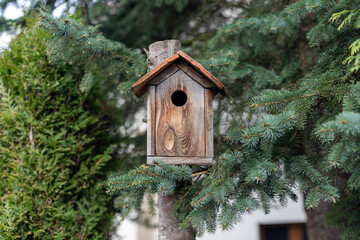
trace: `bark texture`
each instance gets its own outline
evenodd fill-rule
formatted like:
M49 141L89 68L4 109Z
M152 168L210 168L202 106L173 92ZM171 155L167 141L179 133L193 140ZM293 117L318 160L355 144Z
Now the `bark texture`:
M159 240L195 240L195 231L191 227L180 231L179 228L179 224L178 220L174 219L173 217L175 210L174 205L177 200L179 196L178 192L182 189L177 189L174 195L162 196L164 195L159 194L158 198L159 204Z
M192 228L188 228L180 231L179 228L179 222L173 217L175 212L174 205L178 198L182 187L178 187L175 191L174 195L167 196L159 194L158 198L159 206L159 235L158 240L195 240L195 232ZM180 50L181 46L180 42L177 40L166 40L153 43L149 46L148 59L148 66L150 71L163 61L170 57L176 53Z
M339 229L333 228L331 228L324 223L326 214L328 214L332 206L332 204L327 202L321 202L318 207L315 208L311 210L306 210L307 218L308 219L306 224L308 240L340 240L340 233Z

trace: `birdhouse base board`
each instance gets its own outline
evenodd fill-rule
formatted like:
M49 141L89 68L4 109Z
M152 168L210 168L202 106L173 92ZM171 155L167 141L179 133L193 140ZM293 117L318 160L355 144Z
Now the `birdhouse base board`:
M154 160L162 160L167 163L169 164L176 165L212 165L213 161L213 158L211 157L163 157L160 156L156 157L147 157L147 164L152 165Z

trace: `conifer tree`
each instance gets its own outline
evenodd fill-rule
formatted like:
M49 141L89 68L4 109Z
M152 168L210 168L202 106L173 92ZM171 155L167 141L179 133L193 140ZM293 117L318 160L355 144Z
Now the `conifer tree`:
M181 227L192 226L200 236L206 231L214 232L218 226L225 230L230 229L242 218L256 209L261 208L267 213L272 202L285 206L289 200L297 200L294 190L298 189L305 193L305 208L314 209L325 201L348 211L340 215L332 214L329 219L330 224L342 228L343 239L357 239L358 211L354 206L357 200L360 182L359 153L359 101L360 95L358 77L359 23L357 1L349 0L342 1L303 0L290 4L286 1L251 1L233 22L218 29L216 35L209 40L194 41L190 49L195 49L199 52L198 59L202 60L203 65L220 78L228 90L227 97L219 100L215 116L216 144L217 159L211 168L200 167L193 169L188 166L168 166L159 159L153 166L140 166L126 174L109 179L108 193L116 197L116 203L125 218L131 210L139 210L145 192L172 194L179 181L192 179L194 184L183 188L183 196L177 204L177 216L182 223ZM128 92L128 88L145 70L140 54L133 54L124 46L97 36L93 31L67 19L54 19L42 12L42 25L54 34L47 49L57 49L55 60L63 61L61 56L67 56L66 61L71 61L73 49L80 54L85 50L85 57L99 56L90 67L102 66L97 60L105 58L118 60L124 66L126 79L120 79L122 92ZM255 126L249 127L246 116L259 116ZM119 58L112 57L117 53L125 53ZM124 55L132 56L125 62ZM85 89L91 85L85 84ZM342 221L348 219L348 224Z
M227 87L229 98L219 100L218 124L224 124L221 120L224 113L234 116L229 124L225 138L228 144L220 151L216 163L201 176L194 177L193 185L184 190L184 198L178 202L178 217L183 221L182 227L192 225L200 235L205 231L214 232L219 224L224 229L230 229L245 215L258 208L262 208L267 213L270 209L270 203L275 202L285 206L289 199L297 200L293 191L296 187L305 193L305 208L310 209L316 208L323 200L344 207L349 210L340 216L327 218L330 223L343 229L343 239L357 239L358 235L358 211L354 204L358 196L359 176L359 99L357 67L358 39L358 10L354 1L331 2L327 1L299 1L275 12L271 7L272 3L262 8L264 12L254 17L240 18L218 30L217 34L205 46L201 43L193 46L204 50L203 64L220 77ZM124 209L138 208L139 198L148 184L144 179L159 191L170 193L175 183L157 182L151 171L164 171L164 167L159 160L159 166L150 167L148 171L141 170L139 174L131 174L111 179L108 192L120 196ZM255 126L246 128L245 112L251 116L252 112L260 114ZM351 215L348 225L341 221ZM323 233L322 237L337 238ZM137 184L131 185L127 181L132 181ZM221 137L219 129L217 138Z
M27 12L35 12L44 2L51 13L56 8L66 8L62 15L66 15L70 9L75 12L74 14L81 17L86 25L90 25L99 24L99 30L109 39L124 43L126 46L134 48L145 48L153 42L171 38L184 40L182 46L189 45L195 41L208 38L216 32L216 28L221 26L228 22L231 17L228 13L224 14L224 10L230 11L237 11L242 8L246 7L247 3L237 2L235 5L232 1L214 0L208 1L205 3L201 0L158 0L154 1L120 0L72 1L52 0L32 0L29 8ZM0 19L0 29L8 29L9 23L14 22L24 25L25 23L24 16L14 20L4 19ZM6 7L17 3L17 0L2 0L0 3L0 13L3 13ZM176 21L172 21L175 17Z
M0 195L1 199L0 210L0 239L106 239L109 235L114 214L110 197L105 194L105 177L111 168L117 168L112 160L113 150L118 149L119 137L109 132L109 128L117 124L121 114L116 106L116 102L103 93L111 84L102 85L96 84L85 94L79 90L79 81L83 72L83 65L79 64L56 66L49 64L45 54L46 44L49 35L30 22L28 28L23 30L11 42L8 48L0 56L0 166L1 176ZM112 114L117 115L115 120Z

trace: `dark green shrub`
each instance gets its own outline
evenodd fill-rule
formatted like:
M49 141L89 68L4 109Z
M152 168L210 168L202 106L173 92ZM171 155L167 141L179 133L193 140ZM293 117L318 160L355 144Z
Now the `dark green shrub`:
M108 131L109 123L103 120L110 117L116 110L114 101L109 100L102 87L95 86L85 94L78 89L82 73L81 64L62 66L53 66L48 63L45 53L47 34L37 28L29 27L23 31L10 43L9 48L0 54L0 166L1 178L0 191L1 200L0 209L0 238L9 239L105 239L108 235L113 214L111 207L111 198L105 194L103 181L107 172L103 167L109 164L113 150L110 144L116 142L116 137L110 135Z

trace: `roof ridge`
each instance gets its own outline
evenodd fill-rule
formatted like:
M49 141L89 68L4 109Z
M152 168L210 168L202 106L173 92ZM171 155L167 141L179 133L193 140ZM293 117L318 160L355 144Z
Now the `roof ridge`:
M152 80L152 79L163 71L169 66L181 58L190 65L197 71L200 73L215 86L222 95L225 93L223 84L199 63L197 62L184 52L180 50L177 53L162 62L153 69L143 76L131 86L131 89L136 96L140 98L146 91L146 86L148 82Z

